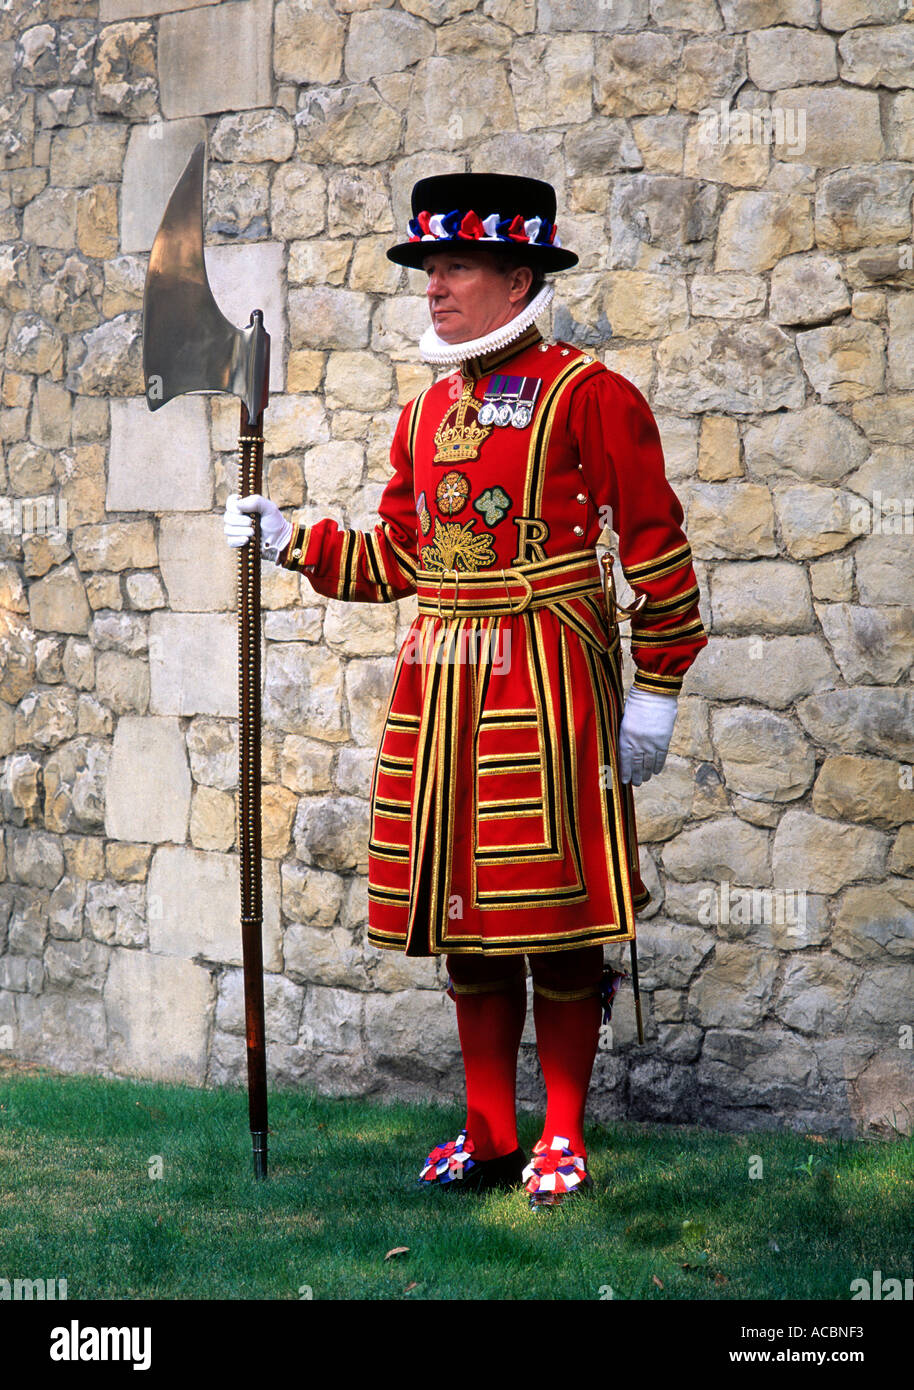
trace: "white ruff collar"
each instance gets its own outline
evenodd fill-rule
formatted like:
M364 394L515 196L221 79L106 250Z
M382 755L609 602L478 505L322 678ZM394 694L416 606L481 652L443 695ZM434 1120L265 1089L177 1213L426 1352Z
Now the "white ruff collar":
M456 365L473 357L480 356L504 347L521 335L548 307L554 296L554 286L547 283L528 306L506 324L481 337L456 344L448 344L438 336L432 325L422 335L419 342L419 354L426 363L439 366Z

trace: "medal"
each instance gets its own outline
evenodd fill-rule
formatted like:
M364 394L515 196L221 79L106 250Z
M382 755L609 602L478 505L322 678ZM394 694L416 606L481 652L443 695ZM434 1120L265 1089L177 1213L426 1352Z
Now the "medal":
M541 380L533 378L523 378L517 404L514 409L513 416L511 423L515 428L524 429L530 424L533 414L533 410L541 384Z
M519 429L527 428L532 419L534 406L542 383L540 379L495 374L491 378L478 414L478 423L488 426L494 424L503 428L512 425Z

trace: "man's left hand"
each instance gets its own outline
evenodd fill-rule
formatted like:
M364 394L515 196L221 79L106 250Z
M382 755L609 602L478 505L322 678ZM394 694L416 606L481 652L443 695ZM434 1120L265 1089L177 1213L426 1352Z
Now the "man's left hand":
M677 712L677 697L657 694L632 687L629 691L624 708L619 737L620 772L622 782L638 786L663 769L674 726Z

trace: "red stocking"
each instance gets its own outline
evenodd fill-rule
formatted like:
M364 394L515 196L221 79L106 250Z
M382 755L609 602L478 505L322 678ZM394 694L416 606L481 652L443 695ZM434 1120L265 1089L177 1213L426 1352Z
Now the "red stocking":
M501 957L490 959L450 954L447 965L456 999L457 1020L465 1071L467 1107L465 1131L474 1144L474 1158L481 1161L512 1153L518 1148L516 1125L516 1076L518 1052L526 1014L525 970L522 958Z
M601 945L531 956L537 1048L547 1091L547 1111L542 1138L548 1148L556 1135L567 1139L573 1151L585 1157L583 1126L586 1098L598 1044L602 1013L600 994L603 954Z

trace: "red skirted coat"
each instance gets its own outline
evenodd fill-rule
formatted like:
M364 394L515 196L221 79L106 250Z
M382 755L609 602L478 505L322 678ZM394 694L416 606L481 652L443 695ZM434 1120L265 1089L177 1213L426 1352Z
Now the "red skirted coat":
M673 694L706 639L680 503L666 480L659 432L648 404L632 383L569 343L546 344L534 326L506 348L469 361L408 404L401 413L390 452L394 472L379 503L379 522L371 533L342 529L329 517L308 526L297 521L280 563L306 573L316 592L342 600L385 603L417 592L420 608L398 656L371 788L368 894L370 943L420 956L444 952L525 953L631 940L635 934L635 912L651 899L640 877L631 788L618 780L618 731L623 701L618 626L610 621L595 547L605 524L617 533L622 571L645 605L632 621L631 648L638 688ZM484 423L501 405L503 422ZM518 405L532 397L528 422Z

